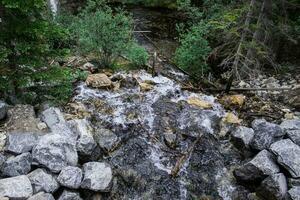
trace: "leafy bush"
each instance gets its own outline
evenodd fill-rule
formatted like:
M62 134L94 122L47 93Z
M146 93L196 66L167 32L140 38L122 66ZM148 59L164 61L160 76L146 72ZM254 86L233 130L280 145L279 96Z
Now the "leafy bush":
M131 47L130 45L126 53L126 57L127 57L134 67L140 67L145 65L146 64L149 57L149 56L147 52L144 48L140 46L135 43L132 43Z
M197 25L193 26L189 32L182 34L181 33L180 45L178 49L176 50L175 55L175 63L181 68L187 71L188 72L195 74L197 76L202 75L207 72L208 72L209 68L206 62L207 57L211 50L208 41L204 38L207 33L208 28L204 23L200 23Z

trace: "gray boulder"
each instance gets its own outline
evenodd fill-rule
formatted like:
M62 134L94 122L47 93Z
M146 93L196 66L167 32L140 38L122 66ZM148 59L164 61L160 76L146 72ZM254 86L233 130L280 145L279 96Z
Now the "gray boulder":
M259 152L252 160L234 171L234 174L237 179L243 181L251 181L260 180L269 175L271 175L279 172L280 170L276 163L275 164L275 159L273 155L269 152L266 150L262 150L264 151Z
M30 153L23 153L23 154L16 156L12 156L7 159L3 165L2 170L3 175L6 176L12 177L15 176L24 175L30 172L31 169L32 157Z
M26 175L22 175L20 176L13 177L11 178L1 179L0 182L0 197L7 197L11 199L26 199L31 196L33 191L32 188L31 184L29 180Z
M6 160L6 156L4 156L1 152L0 155L0 169L1 169Z
M68 122L70 127L73 127L71 128L78 136L78 138L76 144L77 151L82 155L91 155L97 144L96 143L93 137L93 135L91 131L92 128L89 126L86 120L72 120Z
M40 138L37 145L33 148L32 152L33 158L34 161L44 166L45 166L53 172L56 173L60 172L62 168L63 168L70 165L71 166L76 166L78 161L78 157L75 145L72 140L66 137L59 134L48 134L41 137Z
M252 127L254 130L255 135L251 143L251 147L254 149L259 150L268 149L272 143L282 138L285 134L280 126L272 123L270 123L262 119L257 119L259 120L254 120L252 123Z
M82 171L80 168L71 166L70 166L63 168L58 177L57 180L61 185L72 189L78 189L80 186L82 179Z
M42 192L51 193L55 192L59 187L59 185L56 180L54 176L46 171L47 170L41 169L40 168L33 171L27 175L32 185L34 193Z
M38 139L38 135L35 133L9 133L7 137L6 150L7 151L12 153L19 154L31 151L33 147L37 144Z
M66 123L66 122L63 115L59 109L57 108L51 107L42 112L41 118L47 125L50 129L54 126L61 123Z
M0 120L4 119L6 117L8 109L8 107L6 103L0 100Z
M287 193L288 188L287 186L287 182L285 176L281 173L277 173L279 174L274 174L270 176L264 180L263 181L257 191L257 193L260 197L261 196L267 200L283 200L285 197Z
M80 196L79 192L74 191L64 190L63 192L58 199L59 200L82 200L82 198Z
M300 147L294 143L289 139L285 139L277 142L271 145L270 149L277 157L277 162L281 165L287 170L288 170L291 175L295 178L299 178L300 176Z
M112 175L112 171L111 167L107 164L102 162L88 162L83 165L83 172L84 176L83 180L81 184L81 188L92 190L92 191L107 192L111 189L110 188L113 176Z
M102 128L100 128L95 130L95 139L99 146L103 149L109 152L110 151L111 151L117 146L120 141L117 135L110 130Z
M40 192L36 194L27 199L28 200L55 200L52 194L48 193Z
M248 149L251 142L254 137L254 132L252 128L245 127L243 126L239 126L231 132L231 139L235 145L238 149L242 149L246 148Z
M285 132L292 141L298 145L300 145L300 120L286 120L282 122L281 125L280 125Z
M300 186L296 187L292 187L288 192L288 197L292 200L300 200Z

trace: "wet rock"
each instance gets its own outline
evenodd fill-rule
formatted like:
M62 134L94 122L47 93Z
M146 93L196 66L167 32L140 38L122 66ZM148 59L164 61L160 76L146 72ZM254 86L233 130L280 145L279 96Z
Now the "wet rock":
M260 180L269 175L271 175L279 172L280 170L276 163L275 164L275 159L273 155L269 152L266 150L262 150L264 151L259 152L252 160L234 171L234 174L237 179L243 181L253 181Z
M249 147L251 146L249 146L254 136L254 132L252 128L245 127L243 126L239 126L231 132L231 138L236 147L242 150L246 148L247 150Z
M8 133L6 147L6 151L17 154L19 154L31 151L33 147L37 144L38 138L38 134L34 133Z
M64 190L63 192L58 199L59 200L82 200L82 198L80 196L79 192L67 190Z
M196 97L192 97L187 100L188 104L198 107L202 109L208 109L212 108L212 104L209 102L208 102Z
M13 156L7 159L3 165L2 170L3 175L11 177L15 176L24 175L30 172L31 168L32 158L30 153L24 153L22 154L17 156Z
M100 74L92 74L87 77L86 82L87 86L93 87L96 88L107 88L111 86L112 85L112 81L108 78L106 74L102 73L98 73Z
M40 128L39 130L38 125L40 122L40 120L36 118L33 106L29 105L17 105L10 109L9 109L8 113L9 121L7 125L7 131L29 132L40 132Z
M40 192L36 194L27 199L28 200L55 200L53 196L51 195L53 194L48 193Z
M300 186L296 187L292 187L288 192L288 197L292 200L300 200Z
M40 168L33 171L27 175L32 185L34 193L42 192L51 193L55 192L59 187L59 185L56 180L54 176L45 170Z
M47 125L50 129L54 126L61 123L66 123L64 117L59 108L51 107L42 112L41 118Z
M66 137L59 134L48 134L41 137L40 138L37 145L33 148L32 152L33 160L38 163L44 166L45 166L53 172L57 173L58 172L63 168L69 165L72 166L76 166L78 161L78 157L77 152L75 145L72 140Z
M112 170L110 166L108 164L99 162L88 162L83 165L83 171L84 177L82 182L81 185L82 188L91 190L93 191L108 192L110 189L111 184L112 180Z
M259 120L254 120L252 123L252 127L254 130L255 134L253 139L251 143L251 147L254 149L259 150L268 149L272 143L282 138L285 134L279 125L278 125L271 123L268 122L262 119L257 119Z
M32 188L31 184L29 180L26 175L22 175L20 176L13 177L11 178L1 179L0 182L0 197L7 197L11 199L26 199L31 196L33 191Z
M72 189L78 189L80 186L82 178L82 172L80 168L76 167L69 166L64 168L63 168L58 177L57 180L61 185Z
M283 121L280 126L282 127L282 128L286 133L291 140L298 145L300 145L300 120L285 120L287 121Z
M300 156L299 158L300 152L300 147L294 143L289 139L285 139L274 143L271 145L270 149L277 157L277 162L281 165L295 178L300 178Z
M174 148L176 144L176 138L177 138L176 134L172 133L170 133L166 132L165 134L164 132L164 138L165 142L169 147Z
M7 114L8 108L7 104L3 101L0 100L0 120L4 119L5 118Z
M79 136L76 143L76 147L79 154L84 155L91 155L97 144L96 143L93 137L91 130L92 129L88 124L86 120L71 120L73 121L69 121L69 125L71 126L73 131Z
M117 146L120 141L117 135L111 131L112 130L101 128L99 128L95 130L95 139L99 146L103 149L109 152L110 151L111 151Z
M286 177L281 173L277 173L279 174L274 174L268 177L264 180L263 181L257 191L257 193L258 195L263 197L267 200L282 200L285 198L288 188L287 189L287 184Z

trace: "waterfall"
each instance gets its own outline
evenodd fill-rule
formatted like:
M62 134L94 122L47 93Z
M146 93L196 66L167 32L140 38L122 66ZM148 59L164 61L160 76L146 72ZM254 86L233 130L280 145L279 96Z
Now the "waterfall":
M60 0L49 0L50 8L52 12L53 16L56 16L58 11L58 6L59 2L58 1Z

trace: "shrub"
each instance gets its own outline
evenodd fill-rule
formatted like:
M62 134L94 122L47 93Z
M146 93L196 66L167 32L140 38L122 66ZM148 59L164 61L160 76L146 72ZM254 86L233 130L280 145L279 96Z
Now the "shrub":
M197 25L193 26L189 32L182 34L181 35L180 41L180 45L176 51L175 54L175 63L181 68L187 71L188 72L195 74L197 76L202 75L207 72L208 72L209 68L206 62L207 57L211 49L208 42L205 38L205 36L207 33L207 27L204 23L200 23Z
M134 42L128 49L126 53L126 56L135 68L143 66L146 64L149 56L146 50L142 47L138 45Z

